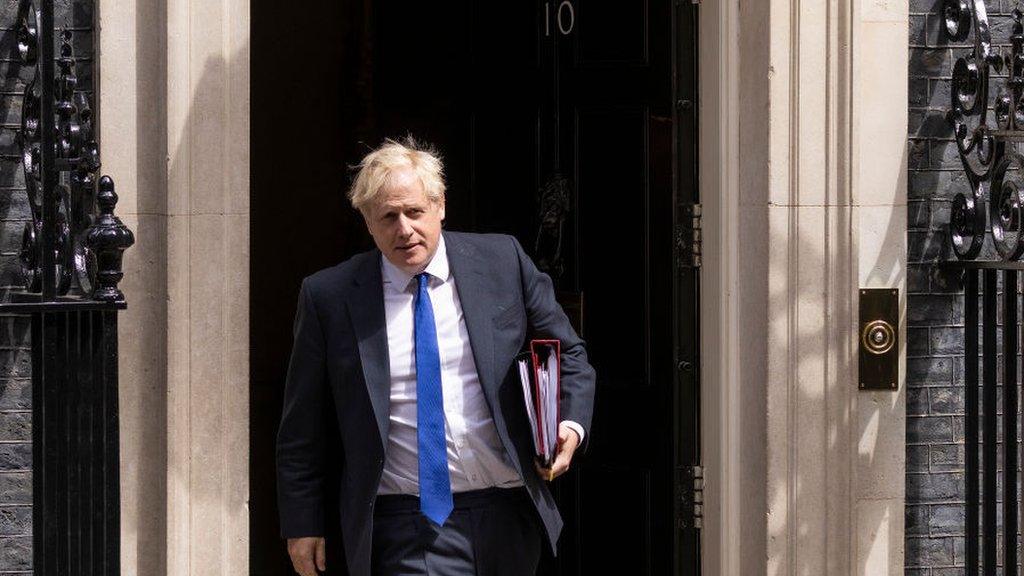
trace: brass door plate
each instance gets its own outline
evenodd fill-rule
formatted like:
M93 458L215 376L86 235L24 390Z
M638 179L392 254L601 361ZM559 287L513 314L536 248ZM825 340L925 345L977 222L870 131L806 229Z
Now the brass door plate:
M886 289L860 289L858 342L859 370L859 389L894 391L898 389L899 340L899 289L884 288Z

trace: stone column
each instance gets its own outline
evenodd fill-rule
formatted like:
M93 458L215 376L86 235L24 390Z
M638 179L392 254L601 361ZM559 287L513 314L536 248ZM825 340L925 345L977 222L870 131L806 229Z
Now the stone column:
M778 344L769 348L768 419L768 569L779 573L902 574L905 395L902 374L899 392L859 392L857 376L858 289L862 287L898 287L905 310L906 167L904 158L906 122L906 3L888 2L779 0L772 4L773 29L770 84L771 111L769 199L769 338ZM905 347L905 327L900 338Z
M194 0L174 2L168 11L168 268L169 272L168 493L168 576L228 575L248 572L248 405L249 104L249 3L244 0Z
M907 60L908 3L895 0L861 0L853 5L851 119L851 183L856 244L856 276L860 288L898 288L900 292L900 387L898 392L856 392L852 409L854 416L854 478L853 495L856 538L852 574L904 574L906 437L907 263L907 145L908 97ZM857 373L855 364L849 374Z
M899 392L859 392L857 377L858 290L862 287L894 287L905 293L906 4L890 0L723 0L702 4L702 144L701 177L707 264L702 270L703 428L707 510L705 568L715 574L903 574L904 409L903 366Z
M130 306L121 319L122 574L229 575L248 573L248 399L249 3L241 0L190 0L174 1L100 0L99 115L104 171L114 176L121 199L117 210L139 239L125 259L126 280L122 283Z
M167 31L161 9L164 1L98 0L98 46L96 68L98 104L96 108L103 173L113 176L119 198L116 212L135 233L137 243L125 253L123 289L129 308L119 315L119 385L121 474L121 573L127 576L166 573L167 377L166 158L165 59L163 45Z
M850 87L850 54L839 47L850 40L851 1L845 0L814 1L773 0L769 92L770 101L769 168L769 289L768 336L774 344L768 348L768 487L768 573L850 574L853 557L853 469L854 423L851 418L856 399L856 235L851 185Z

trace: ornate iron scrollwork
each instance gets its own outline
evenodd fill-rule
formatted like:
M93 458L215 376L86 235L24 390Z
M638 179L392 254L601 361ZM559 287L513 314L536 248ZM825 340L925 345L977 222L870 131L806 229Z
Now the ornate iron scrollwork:
M1010 54L1004 56L994 51L984 0L944 0L945 31L952 41L964 41L973 30L973 53L957 59L953 70L950 111L947 116L971 190L969 194L958 193L952 203L949 230L952 247L957 257L964 260L976 259L982 248L986 225L986 201L994 246L1004 260L1019 260L1024 253L1024 235L1021 230L1021 208L1024 185L1020 172L1024 165L1024 159L1013 147L1024 139L1024 30L1021 10L1014 9ZM1005 65L1009 73L995 100L991 122L988 107L991 73L1001 73Z
M951 109L947 117L953 128L954 139L971 188L971 195L957 194L953 202L949 229L954 252L960 259L974 259L981 252L985 230L985 198L994 178L999 181L998 169L1005 167L1004 158L1005 143L1000 134L1015 123L1011 118L1006 126L991 126L988 117L988 100L990 71L1000 72L1004 61L993 49L984 0L945 0L944 13L946 33L954 41L964 41L970 32L974 31L974 48L971 54L957 60L953 68ZM1003 242L997 236L997 245L1004 257L1015 250L1011 243ZM1020 36L1020 13L1016 12L1014 37ZM997 105L996 116L997 123L1001 123L1005 116ZM993 217L1001 211L993 199ZM1020 44L1016 40L1014 54L1020 54ZM999 99L1010 102L1010 97L1003 92ZM1021 67L1013 66L1018 72Z
M44 96L40 53L39 14L32 0L22 0L19 8L18 51L22 64L35 66L35 75L25 88L18 142L22 150L22 165L32 219L25 227L20 257L26 290L31 293L44 292L44 228L50 226L54 233L53 254L55 286L52 293L56 296L75 296L110 302L121 302L124 298L116 286L121 277L121 253L134 243L134 235L112 213L116 198L112 180L106 175L101 180L100 214L97 215L96 174L100 167L99 150L94 135L90 103L84 93L78 91L71 31L61 30L54 82L54 118L44 123L42 100ZM55 171L53 222L45 220L44 170ZM45 126L53 126L55 166L42 166L43 131Z

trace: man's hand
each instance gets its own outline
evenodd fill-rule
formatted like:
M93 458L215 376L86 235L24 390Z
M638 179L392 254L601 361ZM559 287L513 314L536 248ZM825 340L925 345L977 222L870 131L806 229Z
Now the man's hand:
M556 457L550 468L543 468L538 461L535 461L535 466L538 473L543 479L550 481L565 473L569 468L574 453L580 442L580 438L574 430L563 422L559 424L557 452Z
M326 571L325 550L325 537L301 537L299 538L289 538L287 542L288 550L295 572L301 576L317 576L317 569L321 572Z

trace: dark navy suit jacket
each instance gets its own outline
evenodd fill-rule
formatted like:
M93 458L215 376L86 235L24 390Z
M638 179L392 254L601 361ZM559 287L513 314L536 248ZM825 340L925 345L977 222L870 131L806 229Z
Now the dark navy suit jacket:
M389 422L390 375L379 249L374 249L303 279L294 326L294 342L287 376L282 417L277 438L277 482L282 537L324 536L328 502L336 502L345 556L351 576L369 575L370 567L373 506L383 469ZM479 379L502 444L512 458L534 503L553 551L563 523L547 485L538 476L533 465L533 444L513 357L527 346L530 338L548 338L561 340L561 419L577 421L585 429L584 450L589 438L595 388L595 371L588 362L584 343L571 326L555 297L550 277L537 269L515 238L507 235L443 232L448 257L462 306ZM337 427L340 446L326 446L324 430L329 425ZM332 401L338 422L325 422L324 403ZM336 465L340 476L335 484L326 482L328 464Z

